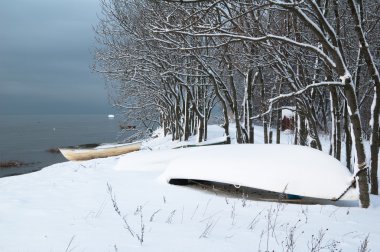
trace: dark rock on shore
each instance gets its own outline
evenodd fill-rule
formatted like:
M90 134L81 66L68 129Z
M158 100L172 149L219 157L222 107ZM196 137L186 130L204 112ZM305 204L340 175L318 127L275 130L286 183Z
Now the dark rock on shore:
M24 166L29 164L19 161L15 160L11 160L11 161L0 162L0 168L11 168Z

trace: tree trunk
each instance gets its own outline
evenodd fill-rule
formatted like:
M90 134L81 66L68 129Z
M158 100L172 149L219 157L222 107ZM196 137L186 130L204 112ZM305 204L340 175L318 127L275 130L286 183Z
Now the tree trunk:
M248 143L254 143L253 124L253 118L252 120L253 114L253 87L257 74L254 74L254 73L253 69L250 69L247 74L246 81L246 100L245 104L247 108L246 111L246 123L247 123L246 127L248 131Z
M229 80L230 86L232 93L232 98L233 100L232 109L236 126L236 137L237 143L243 143L243 135L241 126L237 100L237 94L236 87L234 82L233 75L232 64L228 63L229 75Z
M267 106L266 107L265 96L265 88L264 81L263 81L261 69L259 67L258 78L258 79L261 89L260 93L261 97L261 110L263 123L264 135L264 143L267 144L269 143L268 132L268 122L267 117L269 117L265 114Z
M276 144L280 144L281 140L281 128L282 116L281 101L280 101L277 106L276 125ZM280 82L277 95L279 95L281 94L282 86L282 81L280 81Z
M298 119L299 115L298 117L299 111L298 113L298 108L296 105L296 110L294 114L294 145L297 145L298 143L298 139L299 137L298 138L299 130Z
M380 103L379 98L380 100L380 88L379 88L375 86L375 90L372 107L372 116L371 121L372 119L371 126L372 130L371 137L371 193L377 195L379 194L378 189L378 175L377 177L378 169L379 147L380 143L379 142L379 133L380 129L379 125Z
M199 118L198 134L198 143L202 142L203 141L204 133L204 120L201 118Z
M181 119L180 106L179 99L176 98L175 111L175 139L181 141L182 136L180 120Z
M278 109L277 113L277 117L276 134L276 144L280 144L281 140L280 137L281 139L281 125L282 113L281 109Z
M365 151L363 142L362 137L362 128L359 114L358 105L356 98L355 90L353 86L353 82L351 77L345 79L345 89L344 89L347 102L349 109L350 118L351 122L352 138L354 139L356 154L357 162L357 166L358 172L367 168ZM369 193L369 189L367 176L367 172L360 172L358 175L359 195L360 205L364 208L368 208L370 203Z
M207 108L205 104L204 112L204 116L203 121L204 121L203 123L204 127L203 140L206 141L207 141L208 133L208 129L207 125L208 121L208 106Z
M183 111L184 109L184 141L188 141L189 140L191 127L190 124L191 124L190 119L190 100L189 96L191 96L186 92L185 91L185 96L183 100L184 105Z
M323 128L325 129L323 129L326 134L328 133L327 118L328 118L327 113L325 106L326 102L325 103L325 99L326 101L324 93L320 93L320 105L322 112Z
M341 160L341 147L342 143L341 128L341 116L339 104L338 102L338 107L336 113L337 111L336 118L336 159Z
M340 134L340 125L339 104L337 91L335 87L330 87L331 111L331 121L332 125L331 134L331 155L337 159L340 160L341 143Z
M319 138L318 133L316 119L316 113L314 108L313 107L309 107L308 109L310 112L307 117L308 123L308 133L312 140L311 139L310 145L311 147L322 151L322 145Z
M228 108L225 100L221 94L218 88L216 80L213 78L210 79L212 80L214 87L215 93L221 103L224 117L224 123L222 126L224 129L226 137L226 143L229 144L231 143L231 140L229 132L229 125Z
M271 129L269 132L269 143L272 144L273 142L273 132Z
M354 18L355 26L355 30L358 36L360 43L362 52L368 68L370 74L375 83L375 91L371 114L372 125L371 146L371 176L372 184L371 193L378 194L378 185L377 176L378 164L379 142L379 138L378 134L379 130L379 102L378 100L380 96L379 94L380 90L380 76L370 51L368 43L366 39L362 25L362 14L358 12L356 4L354 0L349 0L348 2L352 13ZM362 0L360 0L358 5L363 6ZM362 7L360 11L363 11Z
M349 117L348 111L347 102L345 102L344 119L344 128L345 134L346 152L346 165L348 169L352 172L353 172L351 164L352 154L352 142Z
M298 144L304 146L308 145L307 144L307 137L308 133L306 125L305 117L304 115L299 113L298 115L299 115L298 121L299 127L298 125L299 130L298 137L299 137Z

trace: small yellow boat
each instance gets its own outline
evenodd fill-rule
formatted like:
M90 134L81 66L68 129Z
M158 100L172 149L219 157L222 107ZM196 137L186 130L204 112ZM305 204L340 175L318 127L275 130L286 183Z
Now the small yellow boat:
M142 141L137 142L122 144L92 144L82 145L71 147L59 148L60 151L65 158L71 161L75 161L88 160L98 158L102 158L120 155L125 154L131 152L140 150L142 145Z

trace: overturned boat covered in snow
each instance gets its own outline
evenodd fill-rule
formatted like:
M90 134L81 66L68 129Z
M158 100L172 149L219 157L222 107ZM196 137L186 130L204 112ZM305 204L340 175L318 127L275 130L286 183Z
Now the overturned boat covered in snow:
M337 160L323 152L307 147L291 145L245 144L225 145L193 148L183 153L170 163L163 175L167 182L174 184L185 184L189 182L212 182L232 185L236 187L252 188L299 197L334 200L338 198L351 184L353 177L346 167ZM342 200L358 200L358 195L356 189L352 188L342 197Z
M72 161L87 160L98 158L102 158L120 155L135 151L141 150L142 141L138 142L129 143L121 144L90 144L82 145L71 147L59 148L60 151L65 158Z

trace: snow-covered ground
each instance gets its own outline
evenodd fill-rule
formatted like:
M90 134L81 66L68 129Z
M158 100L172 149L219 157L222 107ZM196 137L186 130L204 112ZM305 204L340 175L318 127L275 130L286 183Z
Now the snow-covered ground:
M310 205L290 204L247 200L242 194L231 197L216 191L212 192L188 187L170 185L166 183L163 174L173 160L181 156L185 149L170 150L183 143L172 143L169 139L159 136L144 143L144 150L117 157L79 162L67 162L53 165L35 173L0 179L0 251L251 251L341 251L357 251L368 235L370 251L380 251L380 199L376 196L371 197L371 206L368 210L355 207L339 207L332 205ZM221 138L224 132L216 126L211 126L209 139ZM283 143L292 141L290 136L283 135ZM325 186L321 180L321 189ZM314 163L320 160L309 160ZM256 132L262 132L257 127ZM259 141L260 135L255 138Z

